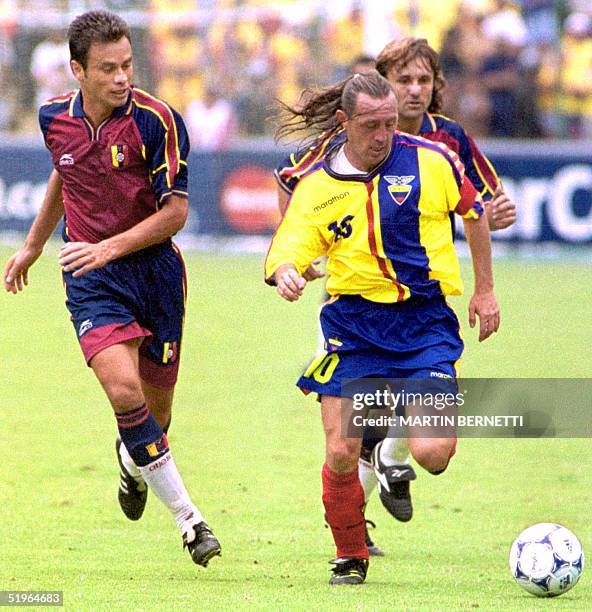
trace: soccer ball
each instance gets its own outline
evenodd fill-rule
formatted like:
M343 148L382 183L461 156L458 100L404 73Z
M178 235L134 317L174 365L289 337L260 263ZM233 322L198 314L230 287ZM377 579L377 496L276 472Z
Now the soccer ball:
M578 581L584 569L584 555L582 547L575 535L569 530L561 525L550 523L540 523L532 526L523 531L514 541L511 547L509 561L511 573L519 585L530 593L540 597L551 597L560 595L571 589Z

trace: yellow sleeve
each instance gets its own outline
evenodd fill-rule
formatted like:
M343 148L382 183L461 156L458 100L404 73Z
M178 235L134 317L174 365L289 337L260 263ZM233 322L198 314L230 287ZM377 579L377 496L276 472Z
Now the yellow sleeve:
M311 202L316 201L308 195L314 187L314 179L311 175L307 180L300 181L290 199L284 215L272 239L265 262L265 279L268 284L274 284L273 275L279 266L286 263L292 263L301 276L312 260L327 253L328 245L322 236L321 229L311 209Z

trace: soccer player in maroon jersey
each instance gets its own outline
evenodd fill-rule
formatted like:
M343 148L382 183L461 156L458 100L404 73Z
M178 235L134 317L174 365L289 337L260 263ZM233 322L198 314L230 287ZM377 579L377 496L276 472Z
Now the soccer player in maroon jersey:
M68 31L72 70L81 88L45 103L39 111L40 125L54 164L44 201L22 247L9 259L4 272L4 289L16 294L28 284L28 271L39 256L63 214L65 243L59 255L67 298L67 306L86 361L99 380L114 410L119 432L116 447L121 474L118 497L122 509L129 520L138 520L143 513L149 488L171 512L194 562L205 567L211 558L220 554L220 545L187 492L171 454L166 434L171 419L172 401L179 365L186 286L183 259L170 238L183 227L188 213L187 174L188 138L182 118L169 105L132 85L132 52L129 26L120 17L105 11L92 11L75 18Z
M515 204L508 198L490 162L459 123L441 114L443 101L442 93L445 83L437 53L425 39L411 37L393 41L382 50L376 61L376 70L392 84L398 99L398 130L445 144L458 155L465 168L467 177L483 198L490 229L494 231L508 227L516 220ZM359 464L360 478L368 501L378 482L381 501L387 510L399 521L411 520L413 511L409 483L417 476L408 461L407 441L404 432L381 443L374 432L368 431L365 436ZM345 139L345 133L332 117L317 113L306 125L310 137L300 149L286 158L275 170L278 187L279 208L283 212L293 191L301 177L321 159L342 145ZM312 264L302 276L309 282L324 275ZM366 531L366 540L371 555L383 555Z

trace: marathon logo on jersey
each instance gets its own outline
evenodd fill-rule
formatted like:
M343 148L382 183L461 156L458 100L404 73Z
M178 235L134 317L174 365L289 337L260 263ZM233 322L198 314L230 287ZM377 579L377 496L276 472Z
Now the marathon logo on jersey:
M178 352L177 347L177 341L173 342L165 342L163 346L163 353L162 364L168 364L176 362Z
M320 211L336 202L341 200L349 196L349 190L335 195L329 199L313 207L313 212L320 212Z
M146 445L146 449L150 457L153 458L159 457L169 450L167 435L163 433L162 437L157 441L153 443Z
M112 161L114 167L119 168L127 166L128 162L128 145L114 145L111 147Z
M59 166L71 166L75 164L72 154L66 153L65 153L60 157L59 162Z
M415 179L415 175L401 176L390 176L384 176L385 180L389 183L388 190L389 193L397 205L401 206L406 201L410 194L413 186L410 183Z
M79 328L78 335L80 337L81 337L94 326L90 319L85 319L81 324Z

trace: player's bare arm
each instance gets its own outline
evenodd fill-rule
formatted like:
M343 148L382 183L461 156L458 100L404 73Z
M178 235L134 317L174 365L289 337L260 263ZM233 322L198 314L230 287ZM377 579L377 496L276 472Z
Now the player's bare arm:
M54 231L64 213L64 206L62 196L62 182L57 171L53 170L49 178L46 192L42 206L34 221L23 245L9 260L5 266L3 278L5 290L15 294L23 289L28 283L28 270L40 256L45 245Z
M489 230L494 231L504 229L511 226L516 220L516 208L515 204L504 191L500 183L497 187L491 200L485 204L486 212L489 224Z
M278 294L286 300L292 302L296 301L300 298L307 283L306 279L299 275L294 265L289 262L278 267L274 274Z
M500 310L494 292L494 283L493 279L491 245L487 219L482 215L478 220L464 219L464 227L472 258L475 284L474 291L469 304L469 324L472 329L476 324L476 317L479 317L479 342L483 341L499 329L500 321Z
M101 268L110 262L123 256L161 242L179 231L185 224L188 213L188 200L175 195L170 195L165 201L160 210L128 230L95 244L83 242L75 242L65 243L60 252L59 261L65 272L74 271L73 276L78 277L94 269Z

